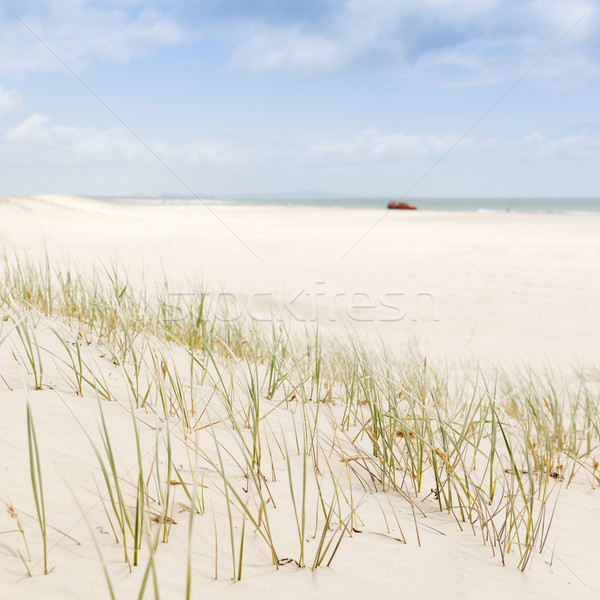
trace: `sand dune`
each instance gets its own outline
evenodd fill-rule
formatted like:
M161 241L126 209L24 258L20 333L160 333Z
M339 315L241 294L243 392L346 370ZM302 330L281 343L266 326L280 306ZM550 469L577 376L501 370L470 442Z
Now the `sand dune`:
M115 324L85 328L82 315L43 309L26 282L17 290L15 275L0 281L0 561L1 598L110 598L102 568L103 560L117 598L136 597L148 572L147 597L152 596L155 574L161 598L186 598L187 567L191 564L192 597L289 598L438 597L595 598L600 587L597 473L598 435L585 419L598 413L598 341L600 333L600 217L591 216L478 213L396 212L300 208L110 204L82 198L48 195L0 199L0 236L9 266L28 258L42 269L47 255L55 287L65 282L68 269L90 283L94 271L120 269L136 289L168 279L173 305L185 303L200 278L213 295L225 294L261 326L269 314L282 312L293 336L318 322L326 339L342 338L351 326L369 349L381 336L392 354L415 353L397 380L407 395L418 389L418 377L431 377L432 395L437 381L444 414L432 436L464 417L470 387L478 390L476 363L489 377L495 364L507 367L519 398L534 397L544 411L556 383L555 431L571 432L581 451L576 460L559 451L545 467L541 450L517 444L519 457L539 455L540 465L528 472L537 487L531 510L537 516L546 497L546 511L536 531L535 551L521 573L516 549L505 555L485 536L481 518L460 520L462 491L456 487L452 510L439 510L433 467L425 468L423 491L413 495L403 466L391 488L380 471L382 448L366 404L356 404L353 423L344 429L348 392L334 372L334 361L303 404L300 393L309 378L287 381L271 396L260 387L260 469L253 480L252 436L249 373L266 382L267 362L254 366L243 348L211 363L206 352L194 360L180 343L148 328L129 340ZM96 448L106 462L106 435L110 438L128 512L146 518L139 565L130 572ZM42 466L50 575L42 575L42 539L32 489L26 413L30 402ZM465 441L465 457L452 459L436 437L428 461L448 462L448 482L472 460L473 481L489 481L485 468L488 436L472 457L471 426L455 438ZM306 488L305 568L299 568L298 514L308 455L310 476ZM244 539L243 581L233 583L232 538L237 553ZM414 419L407 430L395 431L397 451L419 437ZM451 364L449 379L421 371L425 355L433 365ZM515 441L525 425L509 407L510 391L503 396ZM520 480L510 465L496 473L499 490ZM146 484L142 512L136 510L136 478L141 464ZM188 539L191 492L204 502ZM278 553L275 562L264 536L267 513ZM550 363L550 379L526 379L528 365L540 371ZM40 354L28 359L26 333L34 335ZM149 396L133 397L132 372ZM489 521L500 522L511 493L507 495ZM490 435L486 420L471 419L472 429ZM177 375L183 395L192 407L177 406ZM36 391L37 366L43 363L43 381ZM325 559L319 569L310 569L321 550ZM231 390L235 410L222 401ZM156 553L149 552L148 540L156 540ZM219 379L221 366L232 380ZM584 381L588 396L577 395Z

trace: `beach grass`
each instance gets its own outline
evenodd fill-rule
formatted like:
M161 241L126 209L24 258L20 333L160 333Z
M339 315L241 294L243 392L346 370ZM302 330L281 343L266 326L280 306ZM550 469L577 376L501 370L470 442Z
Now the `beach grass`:
M70 393L62 392L64 403L88 439L102 477L98 493L108 506L106 512L129 569L145 568L140 598L151 575L157 597L160 574L153 560L161 545L169 543L176 497L186 502L188 516L186 598L192 595L192 553L196 532L214 522L214 575L227 546L230 578L242 580L247 550L275 569L291 564L301 568L331 566L345 540L375 526L364 506L376 502L388 536L400 543L421 543L422 520L433 511L449 517L457 531L471 531L499 561L525 570L546 544L559 490L578 477L599 484L600 411L598 386L575 373L568 379L552 371L541 373L530 370L485 372L477 367L452 371L437 367L414 351L399 355L383 345L372 346L353 333L322 335L317 328L275 321L267 324L244 317L229 319L231 307L214 300L200 285L195 293L174 295L166 281L155 287L136 288L116 266L87 274L4 255L0 277L0 310L10 318L2 322L0 344L8 345L27 375L29 387L47 394L59 393L44 386L46 365L52 360ZM30 406L27 415L32 487L44 549L44 569L47 573L45 497L50 491L42 487L40 454ZM105 411L110 402L130 413L129 442L133 471L119 469L123 456ZM68 396L93 400L98 414L99 433L88 431ZM279 527L290 518L294 525L293 539ZM189 462L185 478L173 457ZM228 544L218 542L225 524ZM404 531L411 522L415 541ZM112 596L114 587L104 564Z

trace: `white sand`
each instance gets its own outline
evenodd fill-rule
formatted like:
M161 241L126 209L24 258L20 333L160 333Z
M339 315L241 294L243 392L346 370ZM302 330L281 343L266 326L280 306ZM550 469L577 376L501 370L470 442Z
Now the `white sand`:
M33 199L18 198L1 204L0 236L5 247L39 252L45 245L52 256L65 256L84 265L95 259L107 263L111 260L130 266L133 273L142 268L152 277L163 268L179 292L186 292L185 279L201 276L211 289L248 297L257 316L269 298L286 302L290 312L305 318L311 313L307 306L319 302L321 321L329 321L334 303L351 317L354 326L372 331L376 328L392 341L417 337L425 350L443 356L467 355L525 359L540 363L545 357L571 363L596 361L600 329L600 216L590 216L501 213L454 213L228 206L117 206L73 198L46 196ZM384 308L384 302L400 309Z
M293 313L306 318L317 292L321 324L334 329L349 320L368 337L377 331L396 349L415 337L423 351L439 358L489 360L505 363L523 359L538 365L547 359L558 365L583 363L597 373L600 332L600 217L591 216L478 213L399 212L298 208L109 205L77 198L47 196L0 199L0 242L7 251L39 256L47 249L54 265L64 259L84 269L113 260L129 268L133 278L155 279L164 270L177 292L186 292L187 281L202 277L210 288L238 295L257 316L283 301ZM596 598L600 585L600 496L589 484L579 483L563 490L546 550L526 573L501 565L477 537L459 531L448 515L430 515L433 531L421 527L421 548L407 525L406 546L382 535L384 524L344 541L331 569L299 570L289 565L277 572L264 561L264 552L251 546L243 583L228 582L229 565L223 558L218 582L212 579L214 533L207 530L194 548L194 597L287 598L396 598L404 594L413 598L534 598ZM54 391L30 392L44 459L48 523L82 541L80 547L53 531L50 558L53 574L28 578L15 550L23 547L18 533L1 533L15 526L0 504L0 598L108 598L96 553L65 481L69 481L80 501L101 519L94 482L100 476L90 446ZM20 512L35 563L40 557L39 531L25 513L34 514L29 475L22 376L6 345L0 352L0 413L0 501L12 503ZM182 598L184 593L187 525L173 527L171 540L157 556L162 598ZM102 547L118 587L117 598L136 597L142 574L130 575L119 562L121 550L107 541ZM135 465L135 457L126 447L131 420L124 408L111 404L106 410L112 428L123 435L122 459L125 470ZM97 430L97 408L93 398L71 399L77 413L92 432ZM47 376L66 396L70 392L50 365ZM383 520L375 502L365 506L366 520ZM385 321L400 314L382 305L382 301L398 305L408 314L401 320ZM50 333L41 332L44 348L57 346ZM354 298L350 315L345 314L351 293L367 294ZM294 529L295 523L283 519L280 527ZM375 224L374 228L347 256L343 257ZM154 433L148 431L146 443L152 446ZM225 528L220 543L228 543Z

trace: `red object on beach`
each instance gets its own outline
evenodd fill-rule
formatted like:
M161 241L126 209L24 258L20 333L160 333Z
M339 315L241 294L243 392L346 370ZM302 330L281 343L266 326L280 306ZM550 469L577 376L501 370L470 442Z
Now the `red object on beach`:
M390 201L387 206L388 209L414 210L418 210L416 206L409 205L408 203L399 201Z

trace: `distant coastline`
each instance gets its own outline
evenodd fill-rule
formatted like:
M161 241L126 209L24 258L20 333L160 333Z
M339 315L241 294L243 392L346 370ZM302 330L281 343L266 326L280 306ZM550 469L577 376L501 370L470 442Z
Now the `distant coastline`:
M377 209L386 210L387 202L393 197L307 197L265 196L205 196L201 195L197 197L169 195L133 195L103 196L87 196L100 200L113 203L138 203L183 205L196 204L254 206L321 207L347 209ZM425 198L411 197L409 201L421 210L450 211L471 211L475 212L498 211L504 212L508 210L518 212L539 213L586 214L600 214L600 198L441 198Z

